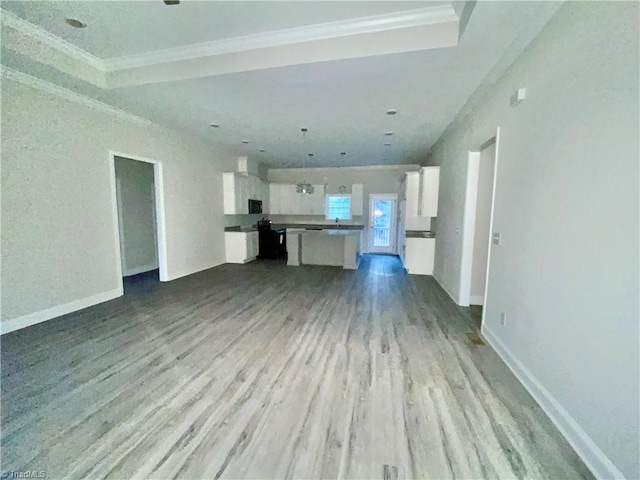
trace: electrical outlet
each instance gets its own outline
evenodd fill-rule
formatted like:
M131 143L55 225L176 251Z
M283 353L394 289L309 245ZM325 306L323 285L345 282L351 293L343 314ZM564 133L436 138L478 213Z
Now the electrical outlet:
M506 314L503 312L501 312L500 315L500 322L501 326L506 326Z

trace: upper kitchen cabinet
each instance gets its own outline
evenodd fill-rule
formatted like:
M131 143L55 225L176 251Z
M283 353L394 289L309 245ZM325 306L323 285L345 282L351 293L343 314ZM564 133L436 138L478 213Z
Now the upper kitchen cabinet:
M279 214L281 210L280 203L281 205L281 193L280 184L272 183L268 184L269 192L269 199L270 207L269 214Z
M352 184L351 203L351 216L360 216L364 215L364 188L363 184Z
M420 199L418 215L424 217L437 217L438 209L439 176L440 172L440 166L435 166L433 167L423 167L420 172Z
M269 185L271 207L269 213L273 214L290 215L324 215L325 208L324 204L325 194L325 185L314 185L314 193L310 194L305 194L297 193L296 184L277 184L273 183Z
M409 218L418 216L420 200L419 198L420 192L420 172L406 172L404 198L406 201L406 217Z
M258 200L263 201L263 212L268 214L268 207L269 200L266 189L263 182L257 177L233 172L223 174L223 187L224 209L224 214L248 214L248 200Z
M404 184L403 198L406 200L406 217L437 217L438 203L439 177L440 167L437 166L433 167L424 167L418 172L407 172Z

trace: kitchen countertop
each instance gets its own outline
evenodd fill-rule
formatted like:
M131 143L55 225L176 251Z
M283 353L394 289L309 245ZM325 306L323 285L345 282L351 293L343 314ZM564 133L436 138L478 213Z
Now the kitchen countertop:
M425 231L407 230L405 233L406 238L435 238L435 232L429 231Z
M294 224L296 223L284 224L274 223L271 228L291 228L310 229L333 230L361 230L365 229L363 225L354 225L350 224L346 225L339 225L337 229L335 223L317 224Z
M287 234L305 235L312 234L335 235L340 235L344 236L353 235L358 235L362 232L360 230L348 229L315 229L295 228L291 228L287 229Z
M285 224L275 223L271 225L271 230L288 229L302 229L325 230L348 231L362 231L365 227L362 225L339 225L338 229L334 223L326 224L297 224L293 223ZM250 225L246 226L233 226L225 227L224 232L248 232L257 231L256 225Z
M237 226L225 227L224 231L227 232L243 232L247 233L250 232L257 231L257 227L254 225L250 225L252 226Z

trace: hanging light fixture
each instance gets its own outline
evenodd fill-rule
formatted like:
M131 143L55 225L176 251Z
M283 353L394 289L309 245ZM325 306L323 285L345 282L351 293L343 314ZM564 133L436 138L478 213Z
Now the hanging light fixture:
M296 185L296 189L297 193L306 194L314 194L314 186L306 181L306 157L303 152L303 182ZM306 128L302 128L301 130L303 138L303 151L305 151L306 141L306 132L309 130ZM310 158L313 154L309 154Z

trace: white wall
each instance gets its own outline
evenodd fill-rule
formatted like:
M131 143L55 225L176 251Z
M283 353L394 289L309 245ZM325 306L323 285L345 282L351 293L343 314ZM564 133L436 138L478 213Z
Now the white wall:
M639 92L638 3L567 2L531 45L490 89L485 97L472 98L466 114L449 127L432 152L431 163L442 166L441 171L435 276L455 298L459 295L461 237L455 230L462 227L467 155L494 135L497 125L501 130L498 152L497 185L494 232L502 232L503 245L492 247L484 334L552 417L594 471L608 479L621 472L629 479L639 478L639 317ZM526 87L528 98L516 108L509 107L509 97L519 87ZM505 328L499 324L500 311L508 315Z
M473 251L471 277L471 304L482 305L478 300L484 296L485 291L490 229L490 223L495 165L495 142L480 152L478 175L478 182Z
M369 216L369 195L374 193L387 194L398 194L400 183L407 171L418 171L420 167L416 165L397 165L395 166L347 167L325 168L310 168L306 170L306 180L313 184L326 184L326 194L339 193L339 187L343 184L350 193L352 184L363 184L364 196L364 215L355 217L350 221L340 222L346 224L358 224L368 226ZM268 181L274 183L298 183L302 178L303 174L302 169L268 169ZM324 216L319 216L269 215L274 223L328 223ZM363 246L368 245L368 232L366 227L363 234Z
M212 153L200 140L156 127L139 125L2 77L2 331L87 304L83 299L105 300L121 293L115 235L109 157L110 150L161 161L163 169L167 234L168 279L175 279L225 262L224 250L221 169L216 165L231 164L229 157Z
M121 226L120 233L123 276L133 275L159 268L158 260L155 209L155 203L154 168L153 164L117 157L115 157L115 170L118 187L119 214Z

